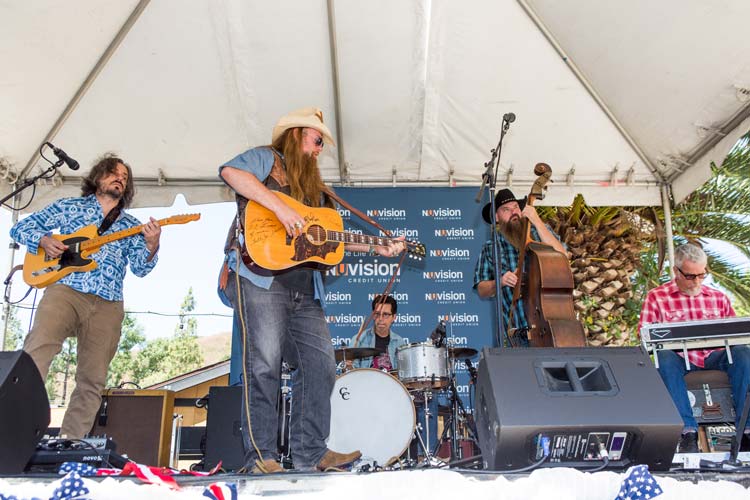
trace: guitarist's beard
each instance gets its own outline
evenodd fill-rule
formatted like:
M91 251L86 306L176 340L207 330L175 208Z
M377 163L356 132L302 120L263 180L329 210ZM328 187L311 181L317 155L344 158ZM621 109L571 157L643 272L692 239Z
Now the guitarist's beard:
M519 216L514 216L507 222L497 221L497 229L500 234L517 249L520 249L523 245L525 241L525 237L523 220Z
M321 207L321 194L325 186L321 177L316 157L303 152L297 135L288 131L282 148L286 169L286 175L292 198L311 207Z

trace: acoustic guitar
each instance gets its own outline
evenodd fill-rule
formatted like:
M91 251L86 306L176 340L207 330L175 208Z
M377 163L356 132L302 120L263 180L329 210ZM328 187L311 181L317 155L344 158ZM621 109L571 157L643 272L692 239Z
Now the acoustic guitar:
M105 244L135 235L140 234L144 225L136 226L109 234L97 236L97 225L88 225L73 233L67 235L55 234L51 236L67 245L68 249L58 258L50 258L40 246L37 254L26 253L23 266L23 279L29 285L36 288L43 288L57 281L63 277L73 272L87 272L96 268L97 264L94 260L87 258ZM183 224L200 219L200 214L184 214L158 220L160 226L175 224Z
M344 243L363 244L385 246L398 240L392 238L373 236L344 231L343 220L335 209L324 207L309 207L280 192L274 192L284 203L302 216L305 222L300 235L292 237L288 236L284 227L272 211L254 201L250 201L246 207L244 231L246 249L255 266L272 272L284 270L299 266L321 269L326 269L334 266L342 261L344 254ZM407 253L416 258L423 258L426 253L425 245L405 240Z

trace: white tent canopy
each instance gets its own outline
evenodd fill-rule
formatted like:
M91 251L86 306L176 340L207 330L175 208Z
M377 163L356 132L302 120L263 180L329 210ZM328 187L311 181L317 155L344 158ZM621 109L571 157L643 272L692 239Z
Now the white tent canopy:
M504 141L498 182L523 194L534 180L533 165L542 161L552 165L554 183L545 204L568 204L579 191L591 205L661 205L660 185L669 184L679 200L708 178L710 161L720 163L736 140L750 128L750 41L745 32L750 6L746 0L601 1L597 0L283 0L120 0L28 1L0 0L0 124L1 194L9 193L16 178L34 175L47 165L36 152L48 140L82 163L81 171L60 170L56 179L39 188L32 208L79 191L80 177L105 150L119 152L134 168L138 189L137 206L170 205L178 192L195 204L229 199L216 175L218 165L250 146L269 143L271 128L280 115L298 107L320 106L339 147L326 149L321 164L326 181L348 185L477 185L498 139L502 114L513 112L517 117Z

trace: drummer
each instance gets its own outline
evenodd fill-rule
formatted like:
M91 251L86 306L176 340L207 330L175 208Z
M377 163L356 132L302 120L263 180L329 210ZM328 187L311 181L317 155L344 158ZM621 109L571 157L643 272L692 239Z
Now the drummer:
M390 372L398 369L398 363L396 353L397 348L408 343L408 339L403 338L391 330L397 311L397 302L391 295L377 295L373 300L371 305L373 313L373 326L356 335L350 340L349 347L370 347L380 350L381 354L375 357L369 357L346 362L347 369L356 368L374 368Z

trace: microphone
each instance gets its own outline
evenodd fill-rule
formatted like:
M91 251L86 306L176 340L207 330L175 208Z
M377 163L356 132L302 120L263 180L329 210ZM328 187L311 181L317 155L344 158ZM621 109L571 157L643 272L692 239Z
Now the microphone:
M517 116L513 113L511 112L503 115L503 120L509 122L507 123L512 123L515 121L516 117Z
M477 371L475 367L473 365L470 359L466 358L464 362L470 375L471 380L474 385L476 385L477 379Z
M439 348L445 346L446 329L446 325L444 320L440 320L438 324L431 334L430 338L434 346Z
M72 170L79 170L79 163L75 160L67 155L62 149L56 147L52 144L48 142L44 143L52 149L54 154L56 155L58 159L62 161Z

